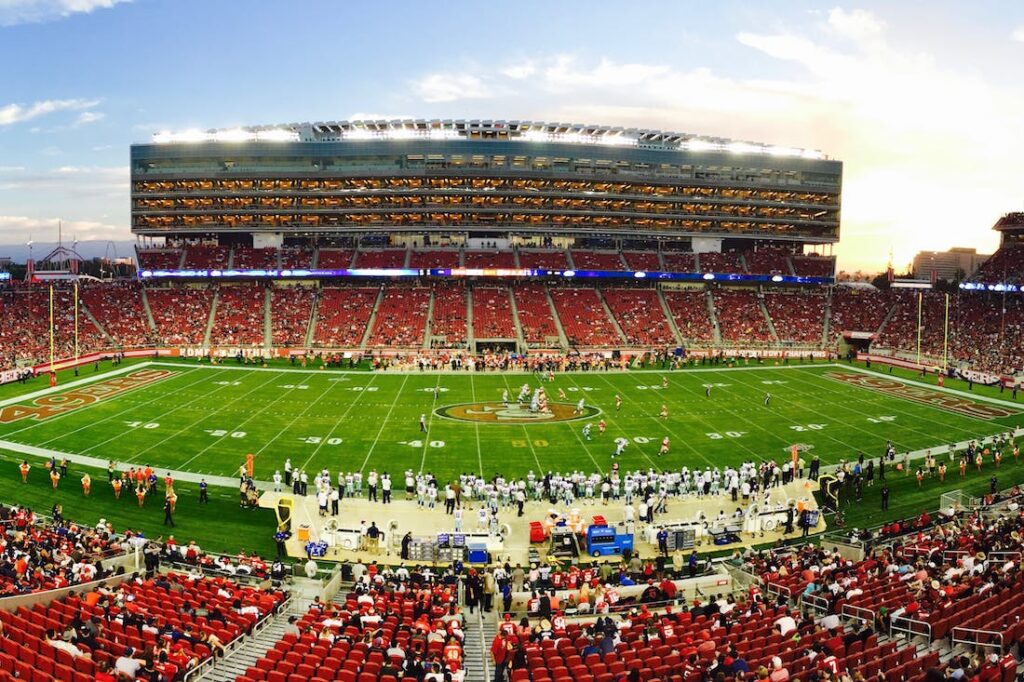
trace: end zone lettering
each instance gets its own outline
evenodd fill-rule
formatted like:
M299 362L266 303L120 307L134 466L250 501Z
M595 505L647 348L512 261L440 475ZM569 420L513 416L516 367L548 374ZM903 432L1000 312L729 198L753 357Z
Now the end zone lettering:
M0 424L12 423L24 419L32 419L40 421L90 405L103 399L113 397L166 378L177 372L167 370L147 370L136 371L122 377L117 377L76 389L57 395L51 395L37 398L27 405L15 404L0 409Z
M904 384L890 379L857 373L843 372L827 372L824 376L856 386L885 393L897 397L972 417L983 419L992 419L1017 414L1019 411L995 405L976 402L952 395L924 388Z

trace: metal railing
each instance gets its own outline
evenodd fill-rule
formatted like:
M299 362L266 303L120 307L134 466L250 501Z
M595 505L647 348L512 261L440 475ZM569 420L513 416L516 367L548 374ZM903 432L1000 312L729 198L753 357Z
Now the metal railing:
M1002 652L1004 645L1004 636L1002 632L989 630L961 627L954 627L951 631L951 640L953 645L960 644L964 644L974 646L991 646L998 645Z
M187 672L182 678L183 682L188 682L192 679L199 679L221 666L230 658L240 651L261 632L273 622L276 617L283 614L290 613L295 602L294 598L289 596L278 608L267 613L254 624L250 632L238 637L226 644L224 653L219 659L214 655L199 664Z
M801 610L806 608L820 615L827 615L829 611L830 603L828 599L814 594L801 594L798 602Z
M869 609L849 604L844 604L841 609L841 615L848 619L855 620L865 623L872 624L876 618L876 613Z
M901 616L892 619L890 623L890 636L894 636L897 632L904 635L909 639L916 636L925 637L930 644L932 640L932 628L930 623L924 621Z

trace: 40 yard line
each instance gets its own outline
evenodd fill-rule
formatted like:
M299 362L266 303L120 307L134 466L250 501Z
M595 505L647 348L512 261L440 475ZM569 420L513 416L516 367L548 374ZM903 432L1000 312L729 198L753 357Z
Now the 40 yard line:
M370 447L359 471L361 473L365 468L383 432L387 426L391 415L398 402L402 392L409 378L409 374L407 372L402 383L399 387L394 400L386 415L380 428L373 442Z

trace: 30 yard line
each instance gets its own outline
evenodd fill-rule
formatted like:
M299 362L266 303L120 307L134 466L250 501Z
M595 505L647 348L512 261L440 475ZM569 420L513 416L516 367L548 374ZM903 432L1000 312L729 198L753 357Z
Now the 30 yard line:
M363 386L363 390L349 403L347 407L328 432L327 436L319 443L307 459L303 463L299 470L305 470L308 465L319 452L320 450L334 434L338 427L342 423L356 403L360 400L363 395L369 393L368 389L379 374L374 373L370 375L370 380Z
M409 374L407 372L397 392L394 400L390 407L374 440L359 470L360 474L365 468L383 432L387 426L391 415L398 402L402 392L409 378Z
M233 428L237 429L246 424L286 397L292 394L297 388L298 384L293 384L291 389L287 389L275 398L267 403L261 408L251 413L251 415ZM187 460L182 466L187 465L229 437L230 435L226 434L218 438Z

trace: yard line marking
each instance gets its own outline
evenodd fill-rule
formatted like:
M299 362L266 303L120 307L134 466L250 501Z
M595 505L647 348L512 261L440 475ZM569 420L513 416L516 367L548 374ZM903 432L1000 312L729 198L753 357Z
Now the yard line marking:
M252 413L244 420L235 427L236 430L243 426L261 414L284 398L293 393L297 388L294 384L292 388L284 391L274 399L265 404L262 408ZM188 464L223 441L230 436L226 433L225 435L217 438L207 446L188 459L184 464Z
M213 395L219 391L229 388L225 385L214 389L195 398L185 402L161 414L160 417L163 418L195 403L200 401L207 400ZM87 453L103 445L121 438L132 433L131 429L120 432L100 442L93 444L81 451L81 455ZM202 382L195 382L197 384ZM164 394L165 396L171 394Z
M478 456L478 460L480 475L484 475L480 437L479 424L474 421L474 427L476 440L476 444ZM476 399L475 384L473 375L471 372L470 377L471 393L472 401L476 404Z
M38 422L34 422L26 426L6 433L4 437L25 431L28 431L52 423L64 417L70 416L73 414L79 414L88 409L93 408L102 404L110 404L121 397L149 387L155 386L160 382L155 382L135 387L108 400L101 400L48 418L44 421ZM174 375L174 378L181 378L188 373L183 373L178 375ZM70 385L66 385L58 389L60 391L70 388ZM132 370L141 367L141 365L133 365ZM62 437L69 434L63 434L59 437ZM133 408L128 408L128 411Z
M370 380L363 386L363 390L359 392L355 399L348 403L347 407L328 432L327 437L316 446L311 454L298 470L304 471L312 460L320 450L333 435L341 423L342 423L356 403L360 401L363 396L370 392L366 390L379 375L375 373L370 375Z
M803 407L803 403L781 397L778 397L779 401L791 404L795 406L799 409L803 409L813 413L840 423L862 432L868 434L873 438L879 438L878 434L845 422L836 418L832 415L819 411L809 407ZM824 431L817 431L817 433L826 438L849 449L854 453L860 453L862 448L858 448L840 439L832 436ZM790 425L798 425L798 422L793 421L791 417L783 416L783 419L790 422ZM737 382L760 390L760 386L753 384L747 384L737 379ZM777 397L778 394L772 396Z
M638 443L631 442L630 445L638 445L637 449L652 466L659 469L661 468L646 452L645 448L640 448ZM616 423L616 429L622 433L629 440L630 438L628 432L622 427ZM571 382L579 388L580 384L574 380L571 376L567 377ZM606 420L610 425L612 422L611 415L606 413L607 418Z
M275 442L279 438L301 418L327 394L331 389L336 387L336 384L328 383L327 389L314 400L307 403L306 407L272 438L267 441L261 448L254 453L254 455L259 455L269 447L271 443Z
M544 469L540 462L535 448L530 437L530 435L525 425L523 425L522 428L524 432L525 439L537 464L539 474L543 474ZM503 375L503 380L507 388L510 395L514 392L506 376ZM481 473L482 471L482 458L481 460Z
M674 431L668 427L667 423L652 415L644 413L640 414L652 420L667 431L677 440L681 442L710 466L714 467L715 465L708 457L695 447L685 438L680 436ZM624 394L627 389L618 387L601 375L594 375L609 384L617 393L621 390ZM763 461L763 457L758 454L741 443L736 444L744 448L758 459ZM691 412L696 418L710 428L714 428L695 413ZM643 405L638 401L630 399L630 403L636 404L642 411ZM667 397L665 402L672 402Z
M431 408L428 414L426 424L426 431L424 435L423 449L420 468L418 473L422 474L424 468L430 440L430 428L434 411L436 407L438 391L440 380L440 374L438 374L433 393Z
M208 380L211 377L204 377L197 381L186 385L172 391L159 394L157 397L140 403L135 403L130 407L100 420L91 422L75 430L66 432L52 439L45 441L39 445L44 446L68 436L72 435L90 427L95 426L124 415L136 409L147 406L170 396L173 396ZM194 368L178 376L183 377L187 376L195 371ZM49 420L35 425L40 426L49 422ZM14 431L7 434L8 436L19 431Z
M387 426L389 418L398 402L402 391L406 384L410 375L407 373L397 392L395 399L392 404L385 417L381 427L368 452L359 471L361 473L365 468L383 432Z
M839 367L862 373L896 380L906 384L941 392L947 393L978 401L991 403L1006 407L1010 407L1020 411L1023 406L1019 403L975 394L947 387L942 387L901 377L894 378L883 373L853 365L845 365L835 362L832 366Z
M861 391L854 391L851 400L860 403L874 403L867 397L860 397L866 394L877 399L886 398L886 409L905 415L918 422L926 422L948 428L952 428L963 433L975 434L971 429L947 423L912 413L898 407L888 407L888 402L893 401L900 405L910 404L930 411L939 409L924 403L913 402L899 396L878 392L871 392L868 388ZM832 390L826 387L836 384L845 385L829 377L815 374L806 375L817 378L822 380L821 390L837 395L845 395L840 391ZM964 414L946 412L953 416L978 422L989 427L1000 425L993 420L986 420ZM924 431L910 426L905 426L906 429L914 431L920 434L931 435L928 431ZM796 379L817 389L820 385L806 379ZM851 411L867 416L874 416L867 412L850 408ZM862 388L857 385L851 388Z
M229 401L214 411L204 415L203 417L184 427L160 441L139 452L135 455L127 459L124 463L128 463L136 460L142 455L167 441L195 428L200 423L221 412L231 405L261 389L271 382L280 379L276 376L272 376L269 380L259 385L234 399ZM204 399L209 396L203 396Z

